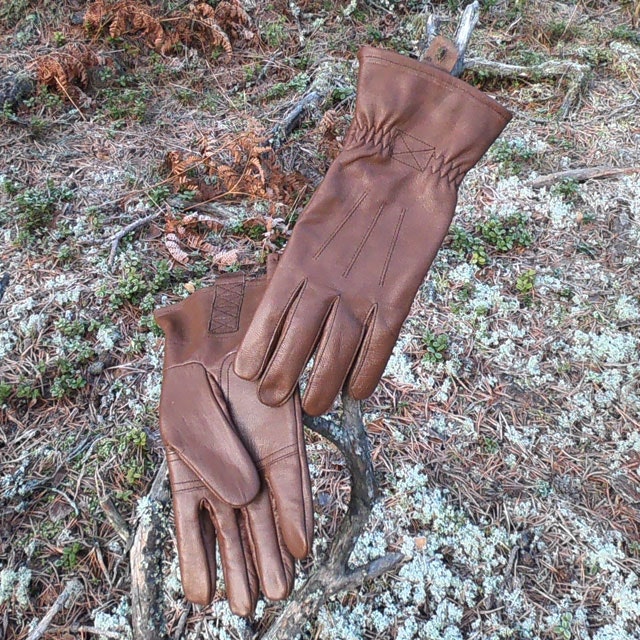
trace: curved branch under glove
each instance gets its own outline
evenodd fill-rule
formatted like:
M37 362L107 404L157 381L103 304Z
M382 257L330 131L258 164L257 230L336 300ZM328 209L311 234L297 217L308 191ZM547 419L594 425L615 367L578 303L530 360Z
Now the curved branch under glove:
M458 187L468 170L475 165L510 120L511 114L488 96L433 65L367 46L359 51L360 67L355 115L342 150L297 223L276 272L241 345L234 365L239 377L258 381L259 398L270 406L280 406L291 397L304 367L315 353L315 360L303 400L304 411L313 416L327 412L343 385L354 399L365 399L375 390L417 291L448 231L456 207Z
M266 278L248 281L241 275L221 276L213 287L196 292L186 300L156 312L155 317L166 336L165 358L160 406L160 430L166 449L172 490L182 582L187 599L205 605L211 602L216 586L216 541L219 547L229 603L233 613L246 616L253 614L260 589L271 600L280 600L289 596L294 584L294 558L305 558L311 550L313 527L313 509L301 418L300 402L296 392L278 408L267 407L258 400L256 384L239 378L232 370L236 349L265 290Z

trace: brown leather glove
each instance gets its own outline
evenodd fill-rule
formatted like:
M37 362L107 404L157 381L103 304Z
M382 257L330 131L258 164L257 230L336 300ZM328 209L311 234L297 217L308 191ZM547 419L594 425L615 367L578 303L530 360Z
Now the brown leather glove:
M164 370L160 406L160 430L166 449L172 490L182 582L187 599L200 604L211 603L216 583L216 538L218 542L230 607L237 615L250 616L255 609L259 588L272 601L288 597L294 582L294 558L304 558L311 550L313 527L313 509L298 395L277 408L266 407L258 400L256 384L238 378L233 371L234 353L265 290L266 279L248 281L241 275L221 276L214 287L200 290L182 302L157 311L154 317L166 334Z
M278 406L289 398L303 369L315 351L315 360L303 401L304 411L315 416L327 411L345 382L352 398L364 399L373 392L382 374L415 295L445 237L455 209L458 188L465 174L481 157L510 120L511 114L486 95L434 66L379 49L366 46L359 51L360 68L355 115L342 150L297 223L280 263L237 354L235 369L239 376L252 381L259 378L259 398L268 405Z

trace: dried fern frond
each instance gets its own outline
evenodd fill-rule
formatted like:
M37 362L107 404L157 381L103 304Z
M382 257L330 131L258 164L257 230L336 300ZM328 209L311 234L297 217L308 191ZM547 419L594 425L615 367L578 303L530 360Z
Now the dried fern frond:
M215 19L218 25L230 35L231 40L252 40L256 35L247 27L251 22L248 14L244 8L238 0L223 0L215 7Z
M107 9L103 0L97 0L89 5L85 13L83 23L86 30L93 32L99 32L102 28L106 20Z
M231 56L233 49L229 37L223 30L216 20L215 11L211 6L203 2L189 5L189 9L192 19L205 33L209 40L210 46L223 48L227 56Z
M70 43L54 53L45 55L36 59L34 63L38 79L40 83L72 99L78 94L78 87L86 88L88 81L88 69L100 63L100 58L90 47L81 43Z

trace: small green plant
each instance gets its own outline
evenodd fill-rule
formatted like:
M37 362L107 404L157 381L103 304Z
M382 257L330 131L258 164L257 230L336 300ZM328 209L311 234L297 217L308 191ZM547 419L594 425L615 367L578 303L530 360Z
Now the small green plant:
M87 382L78 370L75 363L65 358L61 358L56 361L57 369L57 374L53 381L49 392L52 397L58 399L69 396L86 386Z
M76 541L62 550L62 555L59 561L61 567L70 571L74 570L78 564L80 558L79 557L82 547L80 543Z
M62 47L65 43L66 45L66 37L64 33L59 31L57 31L53 33L53 41L55 46L58 47Z
M149 190L148 196L149 200L155 205L160 205L170 196L172 191L170 187L166 185L162 184L153 188Z
M531 299L535 284L536 272L534 269L528 269L516 278L516 289L518 292L525 300L530 301Z
M65 187L56 187L52 180L47 180L44 188L31 187L14 194L11 207L0 209L0 223L14 221L19 227L17 241L19 245L26 245L42 235L43 231L50 225L60 203L70 200L72 196L71 190ZM16 187L12 183L11 190Z
M425 348L425 352L423 358L426 362L436 363L444 361L449 345L449 338L446 333L436 334L430 331L426 331L422 337L422 341Z
M533 241L533 237L527 226L528 219L525 215L519 213L515 213L505 218L500 218L496 216L492 216L485 222L477 223L476 230L487 243L501 252L506 252L516 247L528 247Z
M487 264L488 260L486 249L481 239L459 226L455 225L451 228L452 247L455 251L469 260L473 264L479 266L483 266Z
M548 481L544 480L538 480L536 483L536 492L540 498L545 499L549 497L553 491L553 489L551 485Z
M153 295L167 288L171 282L172 276L169 263L165 260L157 262L155 273L148 268L140 268L136 265L131 265L125 268L124 273L112 289L103 284L98 290L98 296L108 298L112 310L116 310L128 303L135 305L140 305L147 295ZM150 309L148 298L145 304L145 309Z
M522 171L528 161L535 157L536 154L534 150L527 146L527 144L522 138L512 139L499 139L491 148L490 152L490 157L496 161L501 163L507 174L519 175Z
M9 384L1 381L0 386L0 405L3 405L13 393L13 387Z
M618 24L610 32L611 39L626 41L636 45L640 45L640 31L632 28L627 24Z
M491 455L497 454L500 449L500 445L498 441L494 438L490 436L484 436L482 443L482 447L485 452Z
M579 183L576 181L571 179L567 179L559 182L551 189L551 193L569 199L573 199L577 195L579 188Z
M287 39L286 18L281 16L265 25L263 36L268 46L273 47L278 47Z
M563 640L571 640L572 636L571 628L573 620L573 616L569 611L561 615L560 623L554 627L553 631L557 636Z
M300 73L287 82L279 82L270 87L265 94L265 99L269 100L283 97L292 91L301 92L305 90L310 80L310 76L305 73Z
M131 120L142 121L147 112L148 99L151 91L147 88L108 88L103 91L103 104L102 111L111 119L116 121Z
M21 399L29 401L34 401L42 397L41 389L32 382L23 380L18 383L16 390L16 396Z

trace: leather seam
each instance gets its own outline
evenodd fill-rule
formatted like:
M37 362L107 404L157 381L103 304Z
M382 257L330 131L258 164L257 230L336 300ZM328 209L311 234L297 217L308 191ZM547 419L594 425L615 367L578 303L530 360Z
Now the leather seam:
M265 352L258 370L258 374L251 379L254 380L260 376L260 372L264 372L261 382L258 387L258 396L260 397L262 382L270 369L273 358L277 352L277 344L273 350L272 349L278 329L286 315L291 314L293 300L297 297L294 309L298 306L301 297L307 285L308 279L304 278L291 293L283 310L275 326L275 330L272 333L271 340ZM280 343L284 334L284 330L280 332ZM291 315L288 322L291 323Z
M383 202L380 206L374 218L370 223L368 228L365 233L360 242L348 265L342 273L342 277L344 278L348 277L358 258L375 227L387 203Z
M308 386L305 392L305 400L311 393L315 386L315 382L318 376L318 369L314 366L311 376L310 375ZM341 297L338 296L334 307L330 325L325 335L330 337L338 312L339 307L341 303ZM316 362L321 362L329 341L327 338L322 345L321 350L316 357Z
M357 200L345 217L337 226L331 234L320 247L313 256L313 260L317 260L325 250L350 219L360 206L368 194L366 190Z
M397 242L402 224L406 213L406 209L402 209L396 224L392 241L387 254L379 280L379 285L381 288L384 284L393 253Z
M279 353L279 349L287 335L293 321L297 309L307 287L308 279L305 278L301 287L299 286L291 295L283 314L288 314L286 325L280 333L280 339L271 359L265 370L264 374L258 388L258 397L262 402L263 392L263 385L270 372ZM292 388L287 394L283 401L278 404L279 406L285 403L293 392ZM297 293L299 294L294 304L290 307L291 298ZM278 322L278 326L282 320L282 315Z
M369 314L373 316L370 322L365 323L364 331L366 332L366 339L364 344L363 344L358 357L359 361L356 368L353 373L351 385L357 378L364 365L365 357L364 357L368 350L372 335L374 329L371 329L375 324L377 316L378 306L376 303L372 308L373 312L370 310Z

